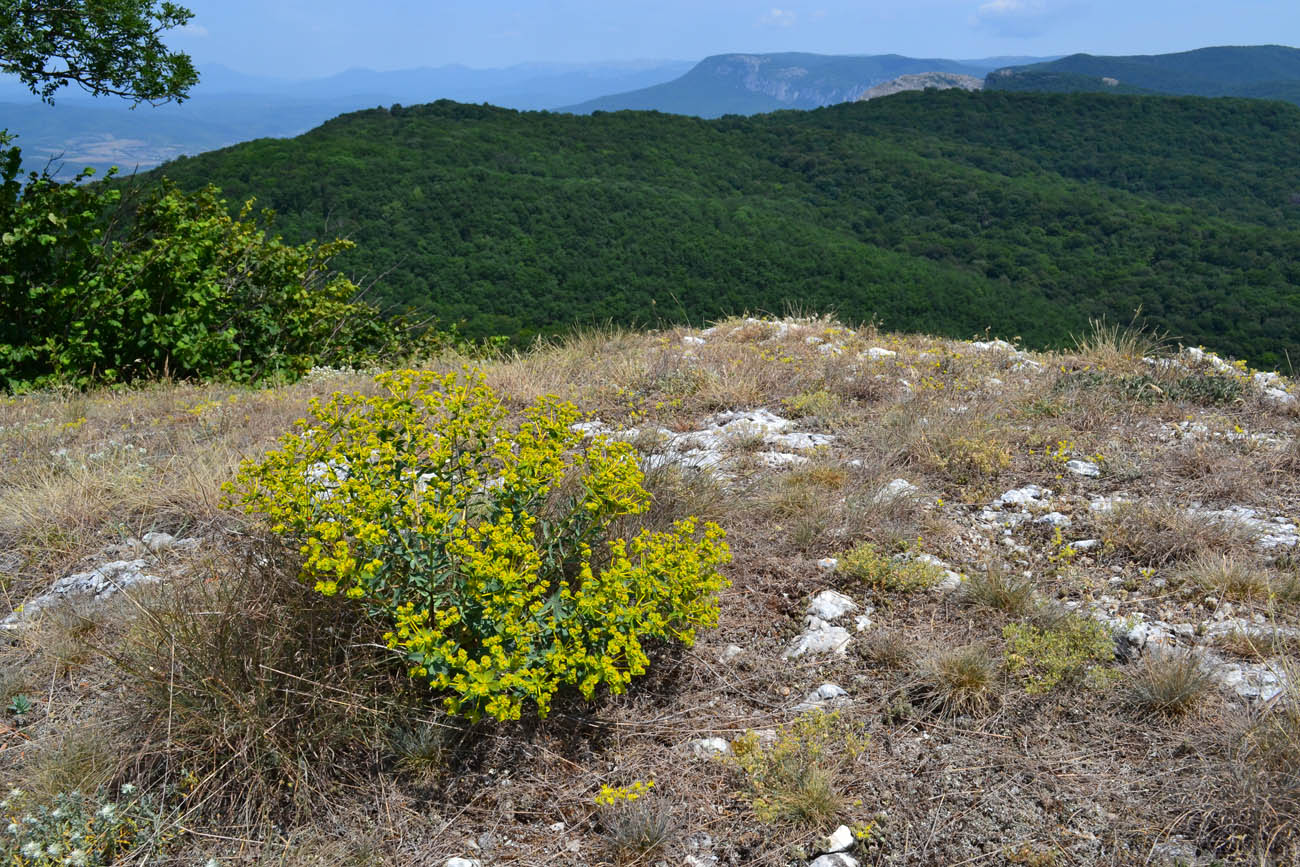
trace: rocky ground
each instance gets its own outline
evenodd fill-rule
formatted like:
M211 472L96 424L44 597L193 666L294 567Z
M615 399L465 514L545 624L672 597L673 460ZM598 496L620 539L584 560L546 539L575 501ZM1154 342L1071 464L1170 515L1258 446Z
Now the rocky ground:
M31 394L0 403L0 586L8 603L2 617L0 768L11 822L71 791L139 818L134 859L151 863L418 864L950 865L1293 864L1300 858L1300 713L1293 681L1300 636L1298 405L1288 378L1120 329L1100 328L1074 351L1040 355L999 340L963 342L852 330L826 319L730 320L702 330L590 334L482 365L490 383L513 407L552 392L590 413L584 431L627 439L639 449L654 503L650 524L693 514L722 523L734 553L718 624L690 648L660 647L650 672L624 696L562 702L546 720L471 725L439 713L379 647L374 626L295 585L293 560L254 523L218 506L239 459L260 455L316 395L372 387L364 374L321 370L295 386L255 391L219 386L161 385L135 391ZM66 848L15 863L73 863Z

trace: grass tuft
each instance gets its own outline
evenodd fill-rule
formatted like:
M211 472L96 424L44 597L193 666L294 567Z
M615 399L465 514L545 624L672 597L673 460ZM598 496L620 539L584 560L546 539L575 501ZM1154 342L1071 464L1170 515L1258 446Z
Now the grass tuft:
M933 712L949 716L983 714L991 708L997 697L997 666L983 646L972 645L939 654L928 661L922 670L919 690L920 704Z
M1146 657L1135 671L1129 674L1124 689L1126 702L1144 714L1175 718L1184 716L1202 702L1214 681L1197 656L1190 654L1156 654Z
M962 588L961 598L964 603L979 610L996 611L1015 617L1022 617L1034 607L1035 582L1032 578L1013 574L995 567L969 574Z

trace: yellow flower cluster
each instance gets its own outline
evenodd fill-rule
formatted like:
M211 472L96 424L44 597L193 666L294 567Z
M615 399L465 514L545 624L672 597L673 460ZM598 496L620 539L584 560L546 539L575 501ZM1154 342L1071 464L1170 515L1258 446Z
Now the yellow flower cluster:
M445 703L452 712L517 720L527 700L544 716L557 689L572 684L588 699L601 683L617 694L649 664L642 642L648 639L693 641L696 627L717 623L716 592L727 584L716 570L730 558L721 528L687 518L667 532L644 532L630 540L608 538L611 521L646 510L649 498L631 445L599 437L583 441L576 407L545 397L535 402L516 425L476 371L446 375L406 370L377 376L383 395L334 394L328 402L313 402L312 416L259 461L246 463L227 493L242 509L268 517L273 530L300 545L303 575L322 594L345 593L393 623L386 642L406 657L413 675L448 693Z
M653 780L649 781L635 781L628 786L612 787L606 784L602 784L600 791L593 799L594 803L599 806L612 806L618 803L629 802L637 800L643 795L648 793L655 785Z

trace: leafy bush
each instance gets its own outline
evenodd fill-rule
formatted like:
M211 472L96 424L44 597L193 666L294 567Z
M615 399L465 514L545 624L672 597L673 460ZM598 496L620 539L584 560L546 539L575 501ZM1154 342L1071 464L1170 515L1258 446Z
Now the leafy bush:
M251 200L235 218L212 186L189 195L165 184L134 205L134 215L128 219L119 188L81 183L92 173L88 170L66 185L34 172L20 184L20 150L0 151L0 307L7 311L0 325L0 383L9 391L52 383L117 382L158 375L254 381L297 377L315 365L360 362L385 348L398 333L373 306L359 299L356 285L328 268L331 258L352 245L348 241L290 246L272 234L273 215L252 216Z
M584 443L574 406L540 397L514 426L478 373L439 375L409 370L380 375L381 396L342 394L312 405L313 418L259 461L246 462L229 492L247 512L267 515L273 531L301 545L303 574L324 595L343 593L392 623L386 642L408 660L411 674L448 693L447 710L476 718L485 712L500 719L518 718L526 700L545 716L558 689L573 684L588 699L602 683L616 693L647 668L646 639L693 641L697 626L717 623L716 591L727 584L716 569L730 558L721 528L686 517L666 532L643 531L630 540L610 537L614 520L646 511L648 498L632 446L598 437Z
M1103 681L1114 676L1113 672L1097 667L1114 659L1115 647L1111 633L1103 624L1086 617L1071 614L1060 618L1054 623L1044 626L1023 623L1009 624L1002 632L1007 642L1006 657L1009 670L1020 675L1029 694L1048 693L1062 682L1075 682L1089 677L1095 681Z
M837 571L860 581L875 591L894 591L903 592L925 588L933 585L942 577L943 569L921 560L893 557L880 552L876 545L865 541L842 555L837 565Z
M783 729L771 745L764 747L756 733L747 732L732 743L734 756L729 760L744 774L747 786L745 795L759 820L768 823L788 823L801 827L815 827L827 823L844 805L841 785L867 747L868 738L861 725L839 713L814 710L804 714Z
M986 481L995 477L1010 466L1011 455L1002 443L990 437L971 437L959 436L943 439L932 445L933 452L931 459L936 469L952 482L958 485L966 485Z

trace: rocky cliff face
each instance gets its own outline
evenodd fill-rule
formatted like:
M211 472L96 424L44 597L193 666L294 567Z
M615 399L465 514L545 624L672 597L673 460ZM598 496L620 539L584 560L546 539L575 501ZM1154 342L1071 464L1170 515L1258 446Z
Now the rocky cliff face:
M906 74L870 88L857 97L857 101L864 101L901 92L930 89L952 89L957 88L969 91L982 90L984 84L983 79L970 75L940 72L928 72L916 74Z
M809 108L855 100L873 84L871 80L861 81L847 80L838 75L812 70L808 66L784 63L776 57L765 55L727 55L718 58L714 71L719 78L739 81L744 90L768 96L792 107Z
M914 89L927 86L977 88L982 86L980 79L964 73L975 71L951 61L923 60L893 56L855 58L797 54L730 54L707 58L694 72L751 93L769 97L787 108L813 108L860 99L874 88L916 78L918 84L900 89Z

